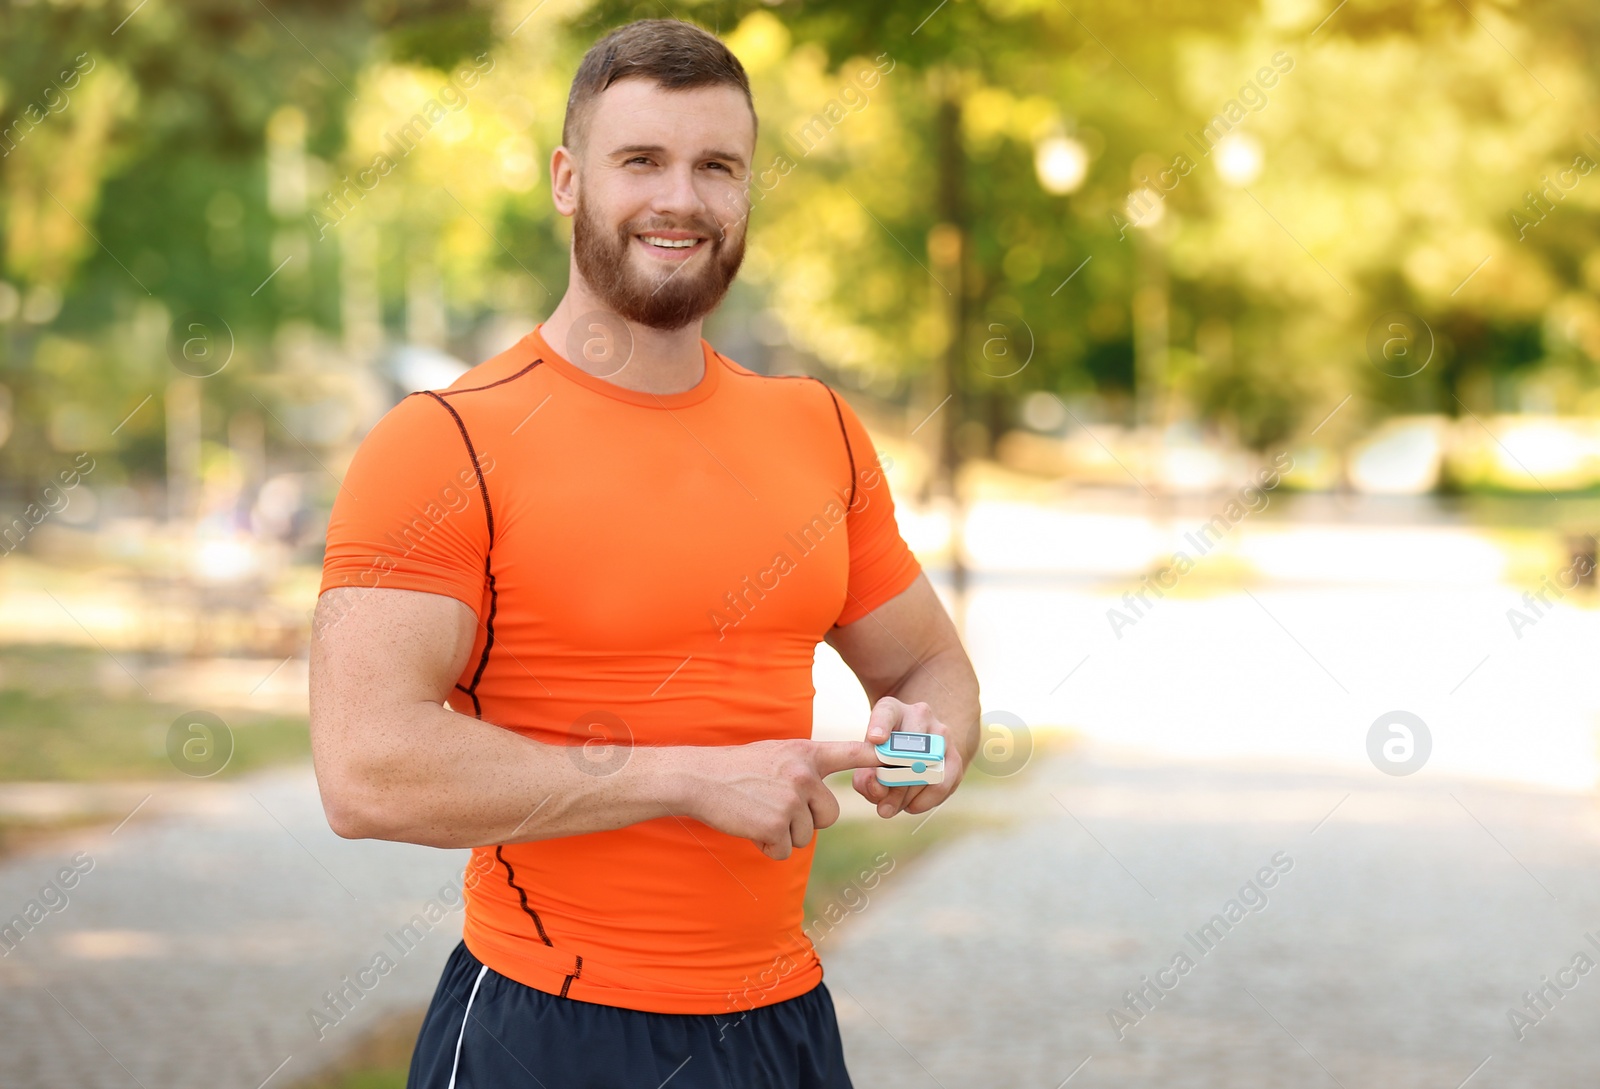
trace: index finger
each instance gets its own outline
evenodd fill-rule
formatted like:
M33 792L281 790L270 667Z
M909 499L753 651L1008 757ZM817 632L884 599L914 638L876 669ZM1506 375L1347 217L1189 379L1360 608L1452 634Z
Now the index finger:
M813 765L821 777L840 771L859 768L878 767L882 762L877 753L874 745L864 741L827 741L813 742L812 757Z

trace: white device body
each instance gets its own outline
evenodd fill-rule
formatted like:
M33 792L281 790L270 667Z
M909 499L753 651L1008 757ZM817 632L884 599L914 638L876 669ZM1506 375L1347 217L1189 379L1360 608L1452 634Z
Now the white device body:
M885 786L938 784L943 782L943 761L925 763L924 771L919 772L910 767L886 766L876 769L877 780Z

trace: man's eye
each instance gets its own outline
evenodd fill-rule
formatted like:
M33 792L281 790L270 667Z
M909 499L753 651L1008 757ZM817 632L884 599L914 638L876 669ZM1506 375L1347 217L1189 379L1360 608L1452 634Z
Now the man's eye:
M649 162L648 158L644 156L635 156L626 161L625 165L637 162Z

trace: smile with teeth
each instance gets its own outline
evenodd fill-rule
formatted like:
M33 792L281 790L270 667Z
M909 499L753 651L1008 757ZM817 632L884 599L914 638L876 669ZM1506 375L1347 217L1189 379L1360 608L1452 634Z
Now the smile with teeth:
M648 244L661 248L689 248L700 243L704 239L669 239L648 235L640 235L641 239Z

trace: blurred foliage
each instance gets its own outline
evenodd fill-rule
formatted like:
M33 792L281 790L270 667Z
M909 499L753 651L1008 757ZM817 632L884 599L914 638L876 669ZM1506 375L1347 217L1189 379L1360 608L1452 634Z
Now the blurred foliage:
M106 670L119 668L95 648L48 645L6 647L4 669L0 676L0 781L110 782L131 779L189 781L169 760L166 741L171 724L191 708L156 703L138 693L116 693L103 679ZM226 716L235 746L226 766L215 775L227 780L258 769L307 759L311 751L306 717L232 711Z
M1571 0L1530 7L1434 0L1399 8L1372 0L1121 4L1040 0L684 2L670 10L722 34L750 71L762 124L743 290L801 347L885 395L902 396L933 369L953 332L943 271L960 261L964 414L991 429L1010 426L1010 407L1030 390L1052 390L1085 416L1123 422L1202 421L1259 448L1305 434L1350 392L1359 398L1318 436L1337 443L1391 412L1600 411L1600 176L1572 172L1581 155L1600 163L1595 87L1600 8ZM206 387L205 435L221 441L230 415L258 398L291 425L306 405L352 399L376 323L395 340L437 299L448 346L475 363L476 333L495 314L530 323L551 310L565 281L569 225L551 209L546 182L572 72L596 36L628 19L666 15L659 3L395 1L247 4L11 5L0 17L0 379L12 404L0 468L8 479L44 479L68 448L121 449L123 469L159 473L164 455L161 398L112 436L117 421L172 379L166 339L174 317L194 310L221 317L237 342L233 363ZM1394 308L1422 315L1437 338L1431 365L1404 381L1383 374L1367 360L1367 327ZM1263 157L1258 178L1229 185L1197 139L1230 105ZM1072 138L1090 154L1085 180L1070 196L1047 193L1034 169L1041 140ZM327 433L271 429L273 451L299 458L298 442L335 449L357 436L370 404ZM1185 155L1192 164L1139 227L1125 230L1130 195ZM969 246L955 255L940 227L955 209ZM393 170L365 174L387 153Z
M113 445L109 432L148 393L158 393L173 374L166 348L169 321L193 310L222 316L239 344L240 370L268 368L273 334L298 321L333 329L339 324L339 262L334 247L310 247L304 216L271 189L268 128L288 129L305 150L302 187L349 143L348 119L363 73L388 63L450 64L489 47L488 13L461 0L242 4L200 0L176 4L6 6L0 41L0 242L6 286L0 293L0 380L11 394L10 440L0 454L7 476L45 479L59 459L51 450ZM118 435L144 469L161 467L160 404ZM62 435L61 414L90 405L101 424L84 435ZM51 359L85 357L83 365L53 372ZM262 280L287 256L291 265L265 289ZM224 405L250 403L235 387L218 399Z

